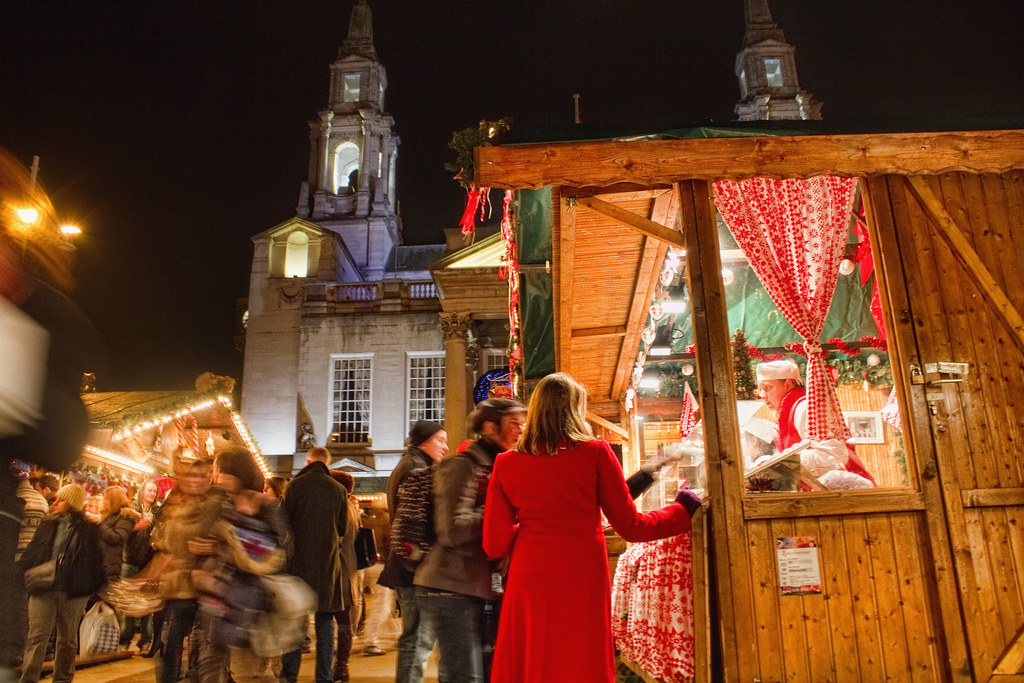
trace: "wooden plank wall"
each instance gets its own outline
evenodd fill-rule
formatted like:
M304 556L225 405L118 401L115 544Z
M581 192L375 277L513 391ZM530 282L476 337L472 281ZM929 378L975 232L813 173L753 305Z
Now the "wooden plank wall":
M757 676L762 680L795 681L945 681L945 654L933 605L936 598L932 591L934 573L927 542L927 533L918 512L748 521L745 528L750 551L750 584L755 590L750 618L757 627ZM789 536L812 536L817 539L823 591L820 595L780 596L774 539Z
M999 658L1024 623L1024 505L1015 504L1024 485L1024 428L1020 412L1024 409L1024 360L992 313L990 307L906 189L904 178L890 175L871 195L889 194L893 220L897 229L918 344L923 362L950 360L970 363L970 375L964 383L928 386L935 412L930 424L954 554L974 680L987 680ZM1017 171L999 175L951 173L925 179L931 193L939 197L999 286L1019 309L1024 305L1024 281L1018 264L1024 245L1024 177ZM993 505L971 507L984 491Z

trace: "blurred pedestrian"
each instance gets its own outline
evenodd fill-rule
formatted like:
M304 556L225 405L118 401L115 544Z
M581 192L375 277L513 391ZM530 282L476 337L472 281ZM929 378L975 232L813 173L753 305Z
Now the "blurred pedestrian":
M486 678L484 656L487 618L494 615L501 582L496 565L485 554L482 545L484 505L494 459L500 453L513 447L522 433L526 409L517 399L491 398L481 402L470 416L473 429L480 438L469 443L463 452L439 462L435 475L433 488L436 540L415 573L414 582L417 587L417 599L425 621L436 635L440 658L439 668L447 672L448 680L463 683L482 683ZM493 649L493 642L486 642L488 653Z
M141 518L140 514L131 509L126 492L119 486L109 486L102 496L101 521L98 526L98 533L103 556L104 574L108 583L115 581L121 577L124 550L129 537L137 521Z
M89 597L104 584L103 561L96 526L82 515L81 509L86 497L83 488L76 484L68 484L57 491L50 515L43 520L20 561L21 570L28 571L54 561L52 580L36 589L31 589L28 605L28 630L23 658L21 683L35 683L39 678L50 635L56 621L56 643L53 670L54 683L68 683L73 679L75 658L78 646L78 628Z
M349 682L348 662L351 654L355 624L356 601L362 598L362 587L361 576L357 567L355 548L355 539L360 527L361 511L358 502L352 494L355 482L351 474L340 470L331 470L330 475L346 488L347 521L343 536L340 541L340 551L341 569L339 589L344 609L335 613L337 633L333 671L333 681Z
M229 680L239 683L273 680L273 675L262 666L262 659L253 655L250 634L259 615L270 611L269 597L259 577L277 573L285 566L287 555L287 526L279 508L270 497L263 495L264 477L250 453L241 449L218 453L214 466L214 495L221 500L221 517L207 536L195 539L194 548L203 557L193 575L193 580L200 592L200 625L202 637L199 671L201 683L224 683Z
M340 543L346 531L348 518L347 493L343 486L332 478L329 472L331 454L325 447L313 447L307 452L306 465L294 478L284 492L283 507L291 529L294 548L288 571L304 580L317 595L317 604L314 616L315 628L315 683L332 683L332 667L334 651L334 613L344 610L344 601L341 589L341 572ZM282 656L282 679L288 683L296 683L301 663L301 650L297 649Z
M389 551L390 519L387 512L386 500L369 502L364 512L363 525L372 530L379 557L375 564L362 570L363 577L362 642L362 656L381 656L386 653L382 646L385 635L385 624L389 635L392 631L397 636L402 632L394 617L395 607L395 595L393 590L378 583Z
M214 524L220 517L220 501L210 494L212 462L203 458L183 467L184 471L167 497L152 534L153 547L160 553L146 569L159 581L159 592L165 603L166 634L158 674L158 683L177 683L180 677L183 644L195 624L198 607L198 593L190 575L199 562L195 539L208 536ZM195 667L189 666L190 679L198 681L198 673Z
M122 577L127 578L133 577L149 563L154 553L151 542L152 530L160 508L159 486L155 480L147 480L138 488L132 508L139 514L139 518L134 525L126 543L123 556ZM151 644L153 637L154 614L148 614L141 617L125 617L120 639L121 647L128 647L138 626L140 635L137 646L141 651Z
M421 683L428 658L435 642L435 635L423 621L413 582L414 568L403 559L392 553L387 560L378 582L395 590L402 619L402 633L398 642L398 655L396 663L396 683ZM400 499L399 491L402 484L411 473L441 460L447 452L447 434L440 423L423 420L413 423L409 436L407 450L390 475L387 484L388 511L394 526Z

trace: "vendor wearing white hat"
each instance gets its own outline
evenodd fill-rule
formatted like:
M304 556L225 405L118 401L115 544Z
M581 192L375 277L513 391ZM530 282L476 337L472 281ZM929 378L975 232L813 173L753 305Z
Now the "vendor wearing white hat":
M797 365L788 359L759 363L755 370L759 392L769 407L778 413L776 446L781 452L809 439L808 418L808 405L800 371ZM875 483L851 447L839 439L828 439L815 442L801 452L801 462L827 488L872 488Z

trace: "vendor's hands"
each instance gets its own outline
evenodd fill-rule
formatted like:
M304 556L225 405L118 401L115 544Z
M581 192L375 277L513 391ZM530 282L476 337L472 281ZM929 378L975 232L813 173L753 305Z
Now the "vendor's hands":
M702 504L702 499L698 496L688 489L680 488L675 496L674 501L683 506L692 517Z

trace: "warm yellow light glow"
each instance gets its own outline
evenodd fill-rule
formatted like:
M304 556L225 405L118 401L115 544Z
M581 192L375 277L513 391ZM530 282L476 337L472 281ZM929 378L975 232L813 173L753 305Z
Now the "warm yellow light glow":
M97 448L87 444L84 449L92 458L113 466L120 467L127 470L143 474L151 474L155 471L149 466L112 452Z
M25 208L23 209L18 209L17 214L21 221L30 224L34 223L38 220L39 212L33 208Z
M78 226L72 225L62 225L60 229L62 234L69 236L78 235L82 233L82 230Z

